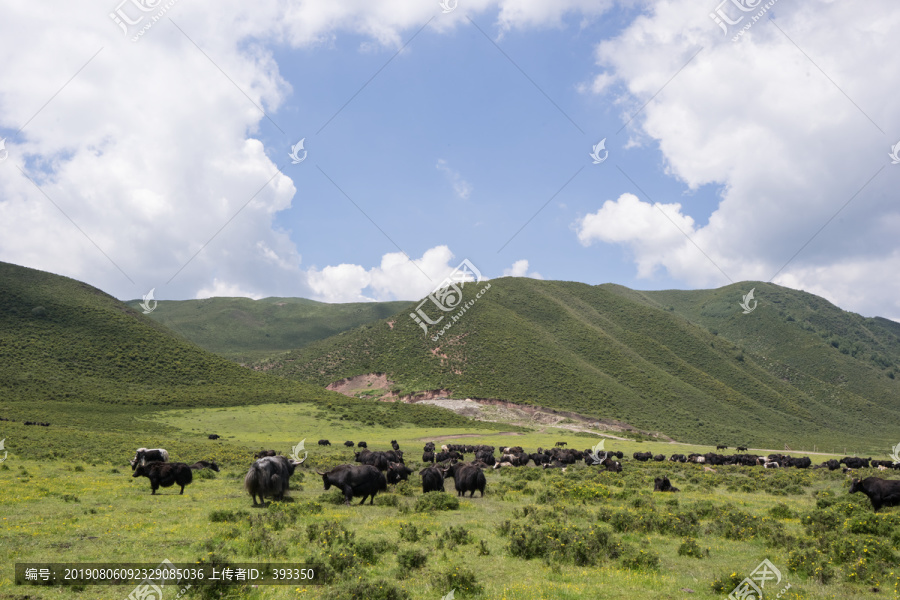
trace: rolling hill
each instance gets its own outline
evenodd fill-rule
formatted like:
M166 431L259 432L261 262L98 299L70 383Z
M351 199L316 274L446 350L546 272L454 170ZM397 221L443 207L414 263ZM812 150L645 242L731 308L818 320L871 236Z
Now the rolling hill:
M257 300L246 298L223 298L196 300L174 301L159 301L157 307L148 316L201 347L222 356L242 363L261 359L276 353L301 348L312 342L370 322L388 317L404 308L409 302L390 302L329 304L301 298L268 298ZM141 311L139 300L125 302L133 309Z
M97 447L113 444L133 449L136 432L144 439L164 433L165 428L145 421L150 413L168 409L237 406L277 403L310 403L320 418L391 427L404 422L427 427L441 425L489 428L497 426L476 422L435 407L396 403L360 402L310 384L278 378L246 368L194 345L104 292L76 280L6 263L0 263L0 416L11 421L0 423L5 434L17 440L25 455L52 456L62 451L88 453L76 443L82 430L113 436L102 443L91 433ZM23 426L25 420L51 422L50 428Z
M491 398L573 411L599 418L617 419L640 429L662 432L685 442L766 444L770 447L866 442L872 448L890 448L900 428L900 382L895 378L900 362L900 336L893 322L846 313L817 297L770 284L744 282L716 290L689 292L639 292L618 286L590 286L581 283L503 278L490 281L491 286L436 343L408 316L415 305L389 319L364 325L255 366L274 374L321 385L366 373L386 373L398 394L446 388L456 397ZM743 315L737 301L755 286L760 305L752 314ZM464 302L475 301L475 288L470 284L464 291Z

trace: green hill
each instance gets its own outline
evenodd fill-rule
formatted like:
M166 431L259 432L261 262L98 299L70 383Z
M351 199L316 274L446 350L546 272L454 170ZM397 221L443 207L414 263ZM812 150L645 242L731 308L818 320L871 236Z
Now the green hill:
M404 422L422 426L464 426L472 428L493 428L493 424L482 424L431 406L358 401L305 383L281 379L243 367L194 345L104 292L76 280L6 263L0 263L0 416L13 421L0 423L5 434L36 456L45 456L76 447L80 429L114 436L103 443L133 447L135 433L160 435L166 428L144 421L151 412L174 408L222 407L274 403L312 403L321 418L392 427ZM23 420L50 422L54 427L25 427ZM21 443L25 439L35 440L32 444Z
M202 300L160 301L149 317L205 349L238 362L248 362L261 359L277 353L301 348L313 341L325 338L351 328L388 317L406 306L408 302L389 302L330 304L299 298L281 298L274 297L257 300L246 298L211 298ZM126 303L132 308L140 311L140 301L134 300Z
M868 447L889 449L900 427L900 383L892 377L899 359L896 328L888 321L867 319L835 309L822 299L772 285L744 283L712 291L639 293L619 286L590 286L578 283L506 278L490 281L491 288L435 343L408 316L415 304L393 317L393 328L384 320L362 326L256 366L278 375L323 385L345 377L375 372L385 372L400 393L442 388L459 397L495 398L574 411L595 417L617 419L642 429L658 431L687 442L768 445L772 447L865 442ZM760 306L753 314L743 315L737 301L756 284ZM709 329L692 311L719 311L719 336ZM474 300L475 286L464 289L464 300ZM807 321L815 332L800 328Z

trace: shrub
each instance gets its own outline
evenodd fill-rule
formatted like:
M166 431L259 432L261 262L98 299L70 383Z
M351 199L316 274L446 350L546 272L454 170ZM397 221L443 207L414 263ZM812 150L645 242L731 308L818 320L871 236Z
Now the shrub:
M333 488L330 491L324 492L318 497L317 501L323 504L340 505L345 503L345 498L343 493L339 489Z
M398 506L399 502L399 497L395 494L380 494L375 497L375 505L382 506L387 506L394 507Z
M415 496L416 489L408 480L404 480L397 483L395 487L395 493L402 496Z
M382 579L368 581L360 580L346 582L332 589L328 597L334 600L409 600L410 594L390 581Z
M85 468L81 465L77 465L74 467L74 471L77 472L84 472Z
M782 503L779 503L769 509L769 514L774 518L783 519L787 519L792 518L797 515L787 505Z
M460 507L458 498L445 492L430 492L419 497L416 502L414 508L415 512L427 512L439 510L456 510Z
M622 562L625 567L632 570L641 571L650 570L655 571L659 569L660 561L659 555L650 550L644 550L628 550L623 554Z
M450 526L445 530L444 535L449 543L447 547L452 548L458 545L465 545L471 543L472 539L468 529L462 526Z
M432 585L441 593L450 590L455 590L455 593L463 596L479 594L483 591L483 588L478 582L474 572L466 568L458 566L445 573L440 572L436 573L432 577Z
M720 593L730 593L738 584L742 582L745 577L743 574L739 574L733 571L730 575L721 575L715 578L711 584L713 590Z
M398 528L399 536L400 540L406 541L414 543L427 536L432 532L425 527L420 528L413 524L405 523L401 523Z
M318 542L324 546L330 547L331 546L350 543L354 537L354 532L349 531L341 524L335 521L322 521L324 522L310 524L307 528L307 537L310 542Z
M398 567L403 571L415 569L418 569L424 566L427 560L427 555L422 551L415 549L406 549L400 551L397 555L397 559Z
M678 555L683 556L688 556L698 558L703 558L704 554L694 538L685 538L680 545L678 549Z
M235 522L241 520L250 516L248 511L242 510L234 511L222 510L213 510L208 517L211 522Z

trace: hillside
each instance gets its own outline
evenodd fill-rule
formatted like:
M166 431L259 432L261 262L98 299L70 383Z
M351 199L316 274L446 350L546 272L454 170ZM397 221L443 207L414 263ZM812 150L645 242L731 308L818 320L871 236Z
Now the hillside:
M365 373L384 372L400 393L448 388L455 397L494 398L563 409L626 422L637 428L659 431L685 442L781 445L865 442L873 447L889 448L900 425L900 382L890 377L898 362L896 335L889 322L871 321L826 306L825 300L808 295L797 297L783 287L746 283L707 292L681 292L683 314L665 297L618 287L512 278L491 280L491 287L438 342L433 342L408 315L413 306L393 317L393 328L385 320L365 325L256 366L272 373L321 385ZM736 321L735 331L755 330L755 338L724 335L692 321L687 306L693 293L716 293L723 320ZM806 310L815 327L857 344L855 357L851 348L846 355L813 331L791 337ZM755 284L761 308L743 316L737 300ZM781 311L798 311L793 323L764 303L775 303L776 291L783 291ZM466 302L474 299L475 287L464 289ZM784 359L769 350L777 346Z
M199 348L105 293L79 281L6 263L0 263L0 399L0 415L15 422L2 422L3 431L12 438L37 440L26 451L46 454L65 437L70 445L79 434L59 428L74 427L96 428L100 422L104 432L160 431L159 427L141 423L148 413L162 409L237 406L256 404L308 402L316 405L323 418L391 426L406 422L422 426L451 425L492 428L435 407L356 401L313 385L273 377L243 367ZM24 427L24 420L51 422L53 427Z
M157 307L148 316L188 340L209 351L239 362L248 362L261 359L277 353L301 348L312 342L370 322L388 317L405 307L408 302L390 302L329 304L301 298L279 298L274 297L257 300L246 298L212 298L200 300L170 301L159 301ZM132 308L142 312L137 299L125 303Z

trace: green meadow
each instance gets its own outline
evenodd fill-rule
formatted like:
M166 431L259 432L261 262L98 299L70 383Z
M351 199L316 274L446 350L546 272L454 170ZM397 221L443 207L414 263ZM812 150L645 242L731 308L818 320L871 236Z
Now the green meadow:
M529 450L563 441L576 448L590 447L601 438L558 430L509 432L458 427L384 426L342 422L311 406L263 406L170 410L145 413L136 423L167 432L155 441L170 450L172 461L219 460L221 472L199 471L183 495L168 487L151 497L148 479L132 478L128 460L133 449L113 455L98 450L97 460L29 459L12 452L0 466L0 598L126 598L134 586L26 587L12 585L14 562L274 562L315 564L325 585L192 587L185 598L440 599L454 589L456 598L574 600L604 598L723 598L766 557L782 572L778 590L791 584L782 598L842 598L900 597L897 547L900 543L900 508L891 508L874 515L864 495L848 495L848 479L841 471L720 467L711 472L698 465L625 461L622 474L604 473L581 464L561 470L530 467L488 470L486 497L457 499L451 479L444 484L449 493L422 495L418 473L424 441L521 445ZM371 449L388 449L390 439L397 439L416 474L377 497L374 506L344 506L335 491L326 492L314 470L352 461L354 450L340 445L344 439L365 440ZM303 438L308 457L291 480L291 490L285 501L254 508L242 482L256 448L274 448L285 454ZM706 452L710 447L606 439L606 449L670 453ZM653 493L653 478L666 474L680 493ZM217 441L201 440L211 431L224 437ZM317 446L319 438L330 439L332 447ZM133 446L146 444L136 430ZM85 442L92 443L93 433L81 432Z

